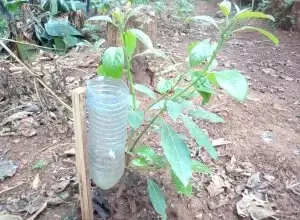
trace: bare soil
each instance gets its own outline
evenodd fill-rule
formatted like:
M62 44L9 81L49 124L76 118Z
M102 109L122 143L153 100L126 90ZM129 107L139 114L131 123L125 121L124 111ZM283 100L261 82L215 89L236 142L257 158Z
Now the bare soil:
M253 190L246 187L249 178L259 171L261 178L261 182L266 184L255 191L267 197L267 201L273 203L277 219L300 219L300 176L300 47L299 33L276 30L275 34L280 38L280 46L274 46L266 39L255 33L245 33L234 36L227 43L218 57L218 69L234 68L243 72L249 80L250 90L248 100L244 103L238 103L230 98L221 91L206 108L220 115L227 121L223 124L215 124L199 121L199 126L207 131L212 140L223 138L231 143L217 147L219 155L219 161L212 161L204 151L196 152L194 140L188 140L192 155L196 159L204 162L210 166L214 175L221 177L227 183L219 188L220 192L213 196L209 190L213 176L193 176L194 196L188 198L177 194L175 189L170 183L169 174L163 171L151 172L150 176L161 185L167 199L169 219L180 220L203 219L224 219L228 220L243 219L237 213L236 203L242 198L242 193ZM35 126L36 135L28 138L20 135L0 137L0 152L1 158L9 159L18 165L17 172L11 177L0 182L0 191L22 184L18 187L0 194L0 212L7 209L12 210L12 204L20 209L31 204L42 196L51 197L51 192L65 201L61 203L49 205L36 219L55 220L79 219L79 199L74 156L67 156L64 152L74 147L74 140L71 122L57 119L52 115L51 127L43 122ZM159 219L149 202L146 190L146 172L127 171L118 185L108 192L100 192L98 206L109 215L108 219ZM165 14L159 21L157 44L161 49L170 52L176 61L183 61L186 55L186 47L189 42L209 38L216 39L216 32L210 27L205 27L193 24L189 29L182 23ZM61 75L70 81L66 91L83 84L86 79L92 77L100 56L90 52L72 51L68 55L50 60L42 61L42 66L51 65L62 69ZM208 2L199 2L196 9L197 14L205 14L214 15L216 5ZM143 138L141 142L153 146L160 152L160 139L154 135ZM68 182L67 187L57 194L53 186L64 181ZM41 158L48 164L38 169L34 167ZM40 179L37 189L33 189L33 182L38 173ZM173 124L177 131L186 132L181 123ZM31 215L23 211L19 214L25 219ZM33 120L41 121L41 115L33 115ZM1 120L7 117L7 113L0 113ZM150 101L139 95L139 100ZM167 77L175 77L171 72ZM33 199L27 199L29 193ZM234 170L235 174L230 171L230 167ZM35 204L38 208L41 204ZM26 204L21 205L20 201Z

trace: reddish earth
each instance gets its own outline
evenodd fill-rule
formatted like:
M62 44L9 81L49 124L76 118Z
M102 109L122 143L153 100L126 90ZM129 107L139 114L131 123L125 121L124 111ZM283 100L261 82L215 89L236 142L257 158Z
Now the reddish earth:
M193 140L188 141L193 157L206 163L211 167L214 174L229 182L218 195L212 196L208 190L211 180L211 176L193 176L194 196L189 198L177 195L175 188L170 183L170 177L163 171L149 173L161 186L167 197L169 219L189 220L194 219L224 219L229 220L242 219L237 213L236 203L242 198L240 188L244 190L250 176L257 172L261 174L262 181L268 185L260 188L259 193L264 193L273 204L277 219L300 219L300 188L298 184L300 180L300 61L300 42L299 33L276 30L275 34L280 38L280 46L274 46L266 39L255 33L245 33L235 36L228 41L218 57L218 69L233 68L241 70L249 79L250 89L248 100L243 104L235 102L221 91L206 108L224 117L226 124L212 124L201 121L197 122L209 135L213 140L222 138L232 143L218 147L219 161L212 162L204 152L195 152L195 144ZM32 118L39 123L35 127L37 134L32 137L17 136L0 137L0 148L1 158L12 160L18 165L17 173L0 183L0 191L22 183L22 185L14 189L0 194L0 212L15 201L23 200L30 194L35 194L33 202L41 195L49 195L53 190L53 185L64 180L71 180L66 189L56 195L66 201L59 205L50 205L35 219L78 219L78 195L77 186L73 179L76 175L74 157L68 157L63 153L74 146L72 124L68 118L58 119L53 118L47 127L39 114L34 114ZM146 173L128 172L121 183L108 192L101 194L102 201L111 213L110 219L158 219L149 202L146 190ZM164 50L170 52L176 61L183 61L186 55L186 47L189 42L208 38L215 39L217 35L212 28L193 25L188 29L180 22L175 21L166 15L159 24L157 43ZM92 74L98 61L97 55L93 55L89 52L82 53L71 52L67 56L48 61L43 61L43 66L54 66L61 69L64 78L75 77L66 89L67 91L79 85L88 77L86 72ZM207 2L200 2L197 7L197 14L214 14L215 6ZM152 134L140 141L160 149L160 139ZM251 174L247 175L232 175L228 170L228 166L235 160L235 166ZM39 172L40 180L38 189L32 190L33 180ZM46 160L48 164L38 169L32 169L40 159ZM174 125L178 132L186 132L181 123ZM0 113L1 121L11 114ZM19 213L26 219L29 214ZM291 187L292 180L296 185Z

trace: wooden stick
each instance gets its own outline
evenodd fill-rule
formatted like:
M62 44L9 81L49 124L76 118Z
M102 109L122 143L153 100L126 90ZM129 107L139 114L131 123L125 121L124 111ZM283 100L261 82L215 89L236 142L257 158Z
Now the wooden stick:
M72 96L73 107L74 129L75 133L76 157L76 164L78 176L79 187L81 208L82 218L84 220L93 220L93 213L91 191L91 187L89 175L88 158L88 152L86 135L87 131L86 126L85 98L85 88L81 87L74 90Z

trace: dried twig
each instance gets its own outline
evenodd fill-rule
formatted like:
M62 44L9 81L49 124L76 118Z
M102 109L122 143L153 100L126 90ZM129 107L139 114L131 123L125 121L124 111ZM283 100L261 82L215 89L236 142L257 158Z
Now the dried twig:
M21 183L9 188L5 189L1 191L0 190L0 195L2 195L4 193L14 189L24 184L24 182L21 182Z
M47 205L47 201L46 201L35 214L28 218L27 220L32 220L36 219L38 215L46 209Z
M0 40L0 44L10 55L26 69L31 75L35 77L40 84L52 95L65 107L70 111L72 112L72 108L67 104L50 89L52 88L49 88L37 74L36 74L25 64L7 47L3 42L4 41Z

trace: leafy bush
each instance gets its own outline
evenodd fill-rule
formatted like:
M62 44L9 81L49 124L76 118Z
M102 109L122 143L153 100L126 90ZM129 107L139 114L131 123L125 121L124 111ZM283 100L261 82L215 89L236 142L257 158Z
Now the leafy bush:
M197 16L189 18L187 22L195 21L209 23L219 31L219 42L212 42L208 39L190 43L187 48L188 54L188 68L182 72L178 72L176 79L161 79L156 88L162 95L158 98L153 91L144 85L134 84L131 72L131 60L134 56L137 41L142 42L148 49L142 53L152 53L168 59L162 52L154 49L150 38L143 31L136 29L126 29L126 22L135 14L138 9L133 9L123 13L119 10L114 11L111 18L107 16L96 16L91 19L106 21L118 28L121 34L123 47L109 47L102 56L102 63L97 70L98 75L119 79L125 71L129 82L132 99L132 108L128 117L128 122L131 128L127 151L130 156L130 162L131 166L154 170L163 169L168 170L177 189L178 193L188 196L192 195L191 177L193 173L200 173L209 174L211 170L204 164L192 159L187 145L183 136L161 117L165 111L173 123L183 123L189 133L190 137L195 139L199 148L203 147L215 161L219 157L208 136L193 120L197 118L210 121L214 123L221 123L225 121L219 116L209 112L198 106L194 106L193 97L201 95L203 105L207 104L216 92L214 88L218 86L239 103L245 101L248 93L247 79L236 69L220 71L216 70L217 64L217 55L229 37L242 31L256 31L267 37L276 45L279 41L275 36L265 30L251 26L237 27L240 22L249 19L264 19L275 20L272 16L259 12L253 12L247 9L241 10L236 6L237 13L231 16L231 2L223 1L219 6L226 19L224 23L220 25L210 16ZM148 192L152 203L157 213L161 215L162 219L166 219L166 203L160 187L152 180L148 179ZM150 129L160 135L163 155L159 154L150 146L138 145L141 138ZM138 108L138 102L136 98L136 90L151 98L153 102L144 110ZM183 82L186 77L192 77L191 81L185 86ZM154 116L150 118L146 117L150 111L155 111Z

